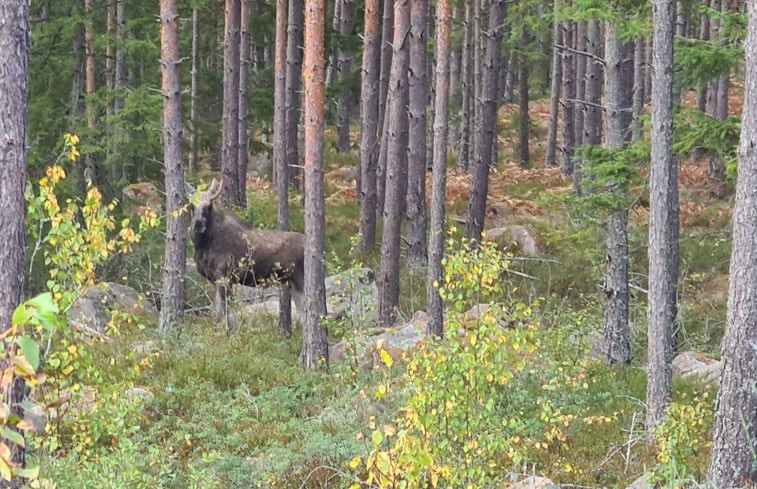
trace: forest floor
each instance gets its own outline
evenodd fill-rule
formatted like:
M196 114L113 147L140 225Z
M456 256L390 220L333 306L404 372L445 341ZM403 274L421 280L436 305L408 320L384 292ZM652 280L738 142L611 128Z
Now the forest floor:
M142 327L124 325L114 342L93 344L86 365L87 373L75 392L94 392L89 409L71 409L56 422L55 435L31 443L44 475L63 488L238 488L261 487L300 488L349 487L367 479L365 461L375 450L370 434L379 426L400 422L414 375L405 369L413 354L385 368L359 369L336 363L328 372L304 373L297 362L302 333L283 340L272 318L246 321L235 336L226 336L207 315L188 319L181 335L163 344L155 334L155 318L141 318ZM524 169L515 164L512 129L501 130L499 144L500 164L491 176L488 206L498 211L489 215L488 228L509 224L526 225L539 245L540 255L522 263L518 274L505 274L506 303L531 308L541 350L533 359L541 373L533 380L524 372L497 393L507 400L493 409L497 418L517 420L521 431L508 435L525 446L500 474L502 482L534 473L570 487L624 487L654 467L676 465L676 477L702 480L706 471L709 434L715 387L677 378L673 398L684 413L677 428L657 443L646 444L643 433L645 392L647 233L648 205L644 175L635 186L630 214L632 365L610 369L601 362L588 360L587 351L570 339L574 333L589 334L602 330L603 231L597 220L578 215L560 197L569 194L573 184L556 169L543 169L548 104L540 100L531 105L533 169ZM730 249L730 202L712 199L706 160L682 161L679 172L681 200L680 351L695 350L717 358L725 320ZM357 232L358 209L355 203L354 182L344 176L357 160L357 149L340 156L327 143L327 251L330 273L359 263L378 271L379 256L352 254L350 240ZM268 178L250 178L247 219L272 227L276 221L274 192ZM425 307L425 270L403 269L401 313L405 318ZM450 222L464 218L471 175L451 168L446 196ZM161 263L158 245L134 257L139 264ZM198 304L207 303L204 283L200 279L189 288ZM501 110L500 128L513 128L514 106ZM293 205L293 229L302 229L302 210ZM392 395L374 396L390 375ZM351 332L334 327L331 336L347 337ZM664 444L678 436L686 442ZM145 395L132 395L136 387Z

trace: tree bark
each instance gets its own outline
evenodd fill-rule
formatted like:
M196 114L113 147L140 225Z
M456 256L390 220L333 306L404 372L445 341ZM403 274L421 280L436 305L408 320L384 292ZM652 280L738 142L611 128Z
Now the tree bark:
M400 232L402 217L402 201L406 197L402 191L403 155L406 151L406 137L402 134L408 131L408 120L403 93L407 91L407 76L409 63L408 42L410 26L410 0L394 0L394 32L392 62L390 73L389 92L387 99L387 138L385 142L387 151L386 196L383 213L384 223L382 236L379 308L381 322L385 325L391 325L396 317L396 309L399 304L399 272Z
M427 261L426 237L427 231L426 197L427 137L426 107L427 97L427 38L428 0L410 0L410 9L409 70L408 76L409 104L408 112L409 126L407 213L408 218L407 237L408 242L407 261L409 265L425 265Z
M721 488L754 487L757 482L757 461L754 456L757 446L757 355L754 348L757 343L757 265L757 34L757 7L754 2L747 2L748 23L745 47L746 52L744 98L735 202L733 213L732 245L727 320L723 345L723 368L720 380L720 389L714 421L712 446L708 480L712 486Z
M629 290L628 285L629 263L628 238L627 232L628 214L626 209L614 212L608 219L606 240L607 266L604 288L605 296L605 322L604 326L605 354L610 363L628 364L631 359L629 321ZM628 129L628 118L624 115L631 107L630 95L625 88L623 76L628 62L628 48L615 34L615 26L609 21L606 25L606 43L605 56L606 66L605 83L607 128L606 146L611 149L622 149L625 145ZM624 198L625 190L618 189L619 196Z
M462 95L461 122L459 150L459 159L458 166L460 170L467 171L469 167L471 155L471 126L473 118L473 106L475 102L473 94L473 58L474 54L473 43L473 2L477 0L466 0L465 5L465 23L464 42L462 50L461 71Z
M166 205L166 236L161 307L159 323L159 331L163 334L179 329L184 307L184 280L186 264L187 224L187 215L184 209L187 202L184 181L184 167L182 151L182 133L181 92L179 42L179 15L175 0L160 0L162 90L163 100L163 129Z
M548 123L548 132L546 150L546 157L545 166L549 168L557 166L557 142L558 124L560 95L562 83L562 53L561 49L557 47L553 47L551 87L550 96L550 115ZM556 46L564 45L563 32L560 24L557 20L557 14L561 5L559 0L554 0L554 16L553 33Z
M366 0L364 23L365 27L362 66L361 91L361 132L360 155L361 159L360 214L360 221L359 228L361 237L360 250L365 253L372 251L375 247L376 237L376 213L377 199L376 178L378 151L378 132L380 51L380 41L379 0Z
M730 73L727 69L717 80L713 82L715 97L713 111L713 115L719 122L725 122L728 117L728 101ZM714 185L712 195L720 200L726 198L726 167L724 158L718 155L710 158L709 171L710 178ZM721 6L721 12L726 15L731 9L730 2L723 0ZM726 40L720 40L720 44L725 44Z
M633 143L641 140L643 136L643 129L641 119L644 107L644 92L645 64L646 54L644 48L646 42L642 39L635 40L634 59L633 93L632 112L632 134L631 139Z
M240 0L225 0L224 68L223 93L222 137L222 177L223 181L222 198L224 205L240 205L238 194L240 176L238 164L239 98L239 81L240 59L239 41L240 37Z
M29 21L29 2L25 0L8 0L0 4L0 58L4 67L0 72L0 161L0 227L3 231L3 238L0 243L0 266L3 272L0 276L0 332L7 332L12 326L12 316L15 308L21 303L24 285L25 245L25 205L24 193L27 175L27 157L26 153L28 121L30 26ZM24 381L16 380L4 386L2 402L11 407L12 413L23 418L23 413L20 405L25 393ZM3 456L9 462L23 468L25 461L24 448L4 438L3 442L11 451ZM0 481L0 487L21 487L21 480L10 482Z
M585 101L586 89L586 75L588 59L586 55L575 55L575 74L576 94L575 99L581 101ZM575 136L574 143L576 147L583 145L584 124L587 108L586 103L580 103L575 112L575 125L574 132ZM578 21L575 26L575 45L577 50L583 52L588 52L588 32L587 21ZM580 166L580 161L577 165Z
M583 140L584 144L593 145L600 145L602 138L602 127L603 111L601 107L601 102L603 82L603 65L594 58L587 64L586 99L588 104L587 111L584 122L584 133ZM603 46L600 21L596 20L590 20L587 27L588 43L587 50L601 60L603 56Z
M248 125L248 84L251 61L250 56L250 34L249 29L251 13L251 0L240 0L240 34L239 45L240 55L239 78L238 113L238 155L237 159L238 175L237 200L241 207L245 208L247 204L246 191L246 181L248 162L249 136Z
M392 41L394 33L394 0L384 0L383 7L381 48L381 63L380 67L378 123L379 141L377 171L377 215L382 215L384 206L386 181L386 157L387 129L386 123L387 115L387 101L392 58L393 54Z
M519 140L518 149L519 163L521 167L526 168L531 167L529 145L529 128L530 124L529 109L529 73L528 60L525 54L521 54L519 61L520 68L519 79ZM527 34L523 33L522 50L526 50L529 40ZM496 146L497 142L495 137L494 146ZM514 66L509 69L515 69Z
M278 229L284 231L289 231L289 216L288 193L289 179L286 155L287 128L286 124L287 110L285 105L286 95L286 83L287 27L288 5L286 0L276 0L274 64L274 118L273 151L273 163L275 180L278 199ZM286 287L281 287L279 294L279 331L284 338L292 337L291 315L291 290Z
M442 337L444 327L443 306L438 288L443 282L443 271L442 260L444 255L445 225L445 199L448 134L447 118L448 114L450 73L449 60L451 21L450 0L438 0L436 8L436 62L433 152L431 216L427 278L427 308L429 319L427 334Z
M197 173L198 150L198 125L197 103L199 76L199 65L200 61L199 54L199 8L194 6L192 18L192 54L191 77L190 102L190 122L191 130L189 168L189 172L192 176Z
M86 80L85 88L87 97L86 102L87 125L90 139L94 140L95 133L97 128L97 123L95 103L96 85L95 44L94 21L92 12L94 0L85 0L85 13L90 21L85 24ZM94 154L90 151L84 154L84 180L96 186L96 166Z
M648 320L647 413L646 427L648 440L653 438L655 428L663 419L672 394L672 376L673 342L677 312L677 293L679 254L679 209L677 163L673 153L673 48L675 20L675 0L653 0L653 57L651 153L649 242L648 254L649 266Z
M114 93L113 113L117 122L114 128L115 141L113 142L112 153L112 181L118 187L123 180L124 174L123 160L120 156L120 143L124 138L124 123L118 119L123 110L124 98L123 92L125 87L126 70L125 59L125 43L126 39L125 35L126 29L125 6L126 0L116 0L115 20L116 24L115 66L114 81Z
M575 54L569 49L564 52L563 59L563 71L562 75L563 87L563 136L562 159L562 173L568 176L572 176L574 164L573 162L575 142L575 105L573 101L576 97ZM575 31L571 22L565 22L563 27L564 31L563 38L565 45L570 48L575 46Z
M352 105L353 95L351 90L347 87L346 83L349 78L351 73L352 57L352 52L348 49L341 47L337 56L337 61L336 70L337 78L342 85L337 108L337 150L340 152L348 152L350 149L350 117L352 110ZM339 33L345 38L352 34L354 19L354 0L340 0Z
M476 161L473 178L473 184L469 201L465 237L470 240L477 242L481 239L481 234L483 230L488 188L489 171L491 164L491 146L495 140L496 114L497 105L496 101L498 70L501 58L500 53L502 34L501 26L505 10L505 0L492 0L490 7L488 31L486 35L487 43L483 65L481 124L481 129L478 133L475 155Z
M323 170L324 106L324 43L325 11L324 0L305 0L305 48L303 69L305 126L304 125L305 149L305 232L306 236L305 257L305 274L304 333L301 360L306 369L313 370L322 366L328 367L328 351L327 330L320 321L326 312L325 279L325 208Z
M299 173L298 167L300 163L299 158L299 126L301 113L300 108L300 91L302 84L302 56L304 12L303 0L289 0L288 11L287 44L286 100L286 163L288 167L287 172L289 176L290 184L294 184Z

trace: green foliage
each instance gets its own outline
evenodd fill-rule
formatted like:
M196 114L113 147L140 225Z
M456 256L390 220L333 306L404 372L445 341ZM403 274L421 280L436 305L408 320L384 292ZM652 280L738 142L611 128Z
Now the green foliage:
M687 461L700 454L705 445L713 412L713 403L707 391L701 394L695 394L691 402L674 402L668 407L666 420L655 431L658 464L654 469L651 481L659 486L673 489L684 486L692 481L692 468L687 465Z
M676 113L674 128L674 152L682 156L689 156L694 155L723 158L726 162L728 174L731 178L735 177L738 155L738 149L740 133L740 116L731 116L722 122L697 110L680 106L680 110Z
M743 49L730 44L722 44L717 41L682 38L676 37L674 50L675 56L675 89L680 91L694 87L700 91L705 89L707 84L724 73L733 72L741 66L744 56Z

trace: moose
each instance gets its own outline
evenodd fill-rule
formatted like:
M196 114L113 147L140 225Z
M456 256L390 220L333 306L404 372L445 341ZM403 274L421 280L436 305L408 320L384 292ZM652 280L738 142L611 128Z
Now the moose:
M297 310L302 318L302 302L304 287L304 256L305 236L301 233L259 229L254 227L229 210L218 209L213 203L221 195L222 185L214 178L209 187L201 196L192 216L190 234L195 250L195 261L198 272L215 286L215 314L218 319L224 319L228 333L236 329L236 319L228 310L228 301L233 283L253 287L265 283L276 282L291 288Z

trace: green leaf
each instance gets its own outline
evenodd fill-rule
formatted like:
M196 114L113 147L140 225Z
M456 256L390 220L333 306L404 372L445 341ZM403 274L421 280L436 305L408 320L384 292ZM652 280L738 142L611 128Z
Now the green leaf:
M4 480L9 481L11 480L11 469L6 460L1 457L0 458L0 474Z
M35 372L39 365L40 360L39 353L39 348L35 340L27 336L21 336L16 341L20 348L22 352L33 368Z
M15 310L12 317L12 324L18 326L23 325L28 323L32 316L31 311L27 307L26 303L21 303Z
M15 431L8 428L4 428L0 434L1 436L6 439L21 447L25 447L25 441L23 435Z
M20 468L15 470L15 475L23 478L30 479L37 479L39 476L40 469L39 465L34 467Z

